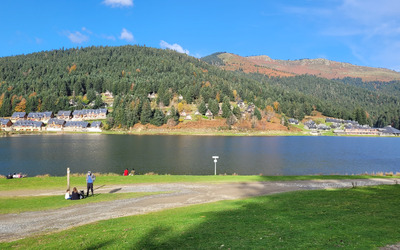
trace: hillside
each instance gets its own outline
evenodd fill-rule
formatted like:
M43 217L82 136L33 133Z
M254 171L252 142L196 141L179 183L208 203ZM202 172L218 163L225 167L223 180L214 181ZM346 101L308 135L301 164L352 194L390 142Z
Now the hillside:
M209 58L213 65L193 57L173 51L137 46L123 46L119 47L91 47L76 49L63 49L9 57L0 58L0 117L6 117L17 111L50 111L69 110L85 108L87 104L93 103L97 106L103 106L100 93L110 91L114 96L114 102L107 122L110 127L123 128L130 128L139 123L143 125L149 123L160 126L171 119L178 121L177 110L182 111L187 104L195 107L191 111L209 104L214 114L218 113L219 106L224 109L229 103L235 107L240 99L246 104L254 104L254 112L260 112L263 117L269 116L267 112L300 119L316 110L328 116L346 119L357 119L356 111L369 115L362 123L399 126L399 90L394 89L391 93L377 89L368 89L360 85L331 80L308 75L296 75L286 72L257 67L259 71L245 71L252 64L235 63L244 70L233 71L221 69L228 57L237 60L241 58L224 53L214 55ZM242 107L241 110L225 110L224 119L233 115L242 120L240 112L246 111ZM71 99L75 102L79 106L71 106ZM254 115L249 115L246 119L251 120ZM258 127L253 121L250 127ZM154 94L154 98L149 98L149 94ZM166 116L168 110L173 114ZM264 74L268 71L271 76Z
M217 53L215 56L222 60L221 67L227 70L242 71L248 73L258 73L270 76L290 76L307 74L330 79L340 79L348 77L353 78L359 78L366 82L375 81L389 82L395 80L400 80L400 73L389 69L358 66L347 63L337 62L319 58L319 59L284 60L275 60L265 55L259 56L242 57L240 56L228 53ZM203 59L207 62L207 56Z

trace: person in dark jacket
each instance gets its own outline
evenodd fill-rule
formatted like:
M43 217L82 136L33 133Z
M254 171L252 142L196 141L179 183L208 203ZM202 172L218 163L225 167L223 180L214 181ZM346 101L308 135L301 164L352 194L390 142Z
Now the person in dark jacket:
M80 195L76 187L74 187L71 195L71 200L78 200L80 199Z

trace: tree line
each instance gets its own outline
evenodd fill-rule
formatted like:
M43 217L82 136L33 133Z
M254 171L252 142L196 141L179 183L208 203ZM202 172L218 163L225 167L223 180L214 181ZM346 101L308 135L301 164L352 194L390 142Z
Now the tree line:
M159 125L179 119L177 104L171 106L171 102L178 96L182 96L182 101L189 104L194 103L202 114L206 104L214 110L221 104L225 118L233 117L240 118L238 109L235 104L228 111L227 104L241 100L256 107L255 114L261 113L266 114L272 110L300 120L315 110L321 111L324 115L346 119L362 119L361 123L383 126L391 123L398 127L400 114L397 108L399 101L394 88L391 94L382 90L373 90L335 80L329 80L307 75L284 78L267 77L262 75L226 71L203 61L175 51L128 45L129 46L111 47L95 46L83 48L62 49L17 56L0 58L0 117L10 116L14 111L53 111L79 109L90 103L96 108L104 105L99 94L107 90L113 93L115 98L109 122L112 127L130 127L139 122ZM146 97L151 93L157 93L157 97L154 101ZM71 98L79 106L73 107L70 103ZM167 117L164 110L172 111Z

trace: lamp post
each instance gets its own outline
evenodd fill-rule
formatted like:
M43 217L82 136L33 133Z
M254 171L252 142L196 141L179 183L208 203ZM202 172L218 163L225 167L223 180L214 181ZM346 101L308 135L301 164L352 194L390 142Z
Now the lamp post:
M70 168L67 168L67 189L70 189Z
M213 160L214 158L215 168L214 175L216 175L216 167L217 159L219 159L219 156L212 156Z

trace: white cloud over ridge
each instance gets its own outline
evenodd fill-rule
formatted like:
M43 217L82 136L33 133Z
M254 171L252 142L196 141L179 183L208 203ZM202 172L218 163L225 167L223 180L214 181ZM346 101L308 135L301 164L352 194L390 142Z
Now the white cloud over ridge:
M89 40L89 37L83 34L78 31L74 32L75 33L68 32L67 38L68 37L71 42L74 43L80 44Z
M123 28L121 33L119 39L129 41L127 42L132 42L134 41L134 37L132 33L126 29L124 28Z
M163 40L161 40L160 43L160 47L163 49L168 49L176 51L180 53L188 54L189 56L189 51L184 49L180 45L175 43L176 44L170 44L166 42Z
M104 5L111 6L112 8L121 7L133 7L133 0L105 0L102 2Z

